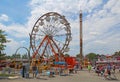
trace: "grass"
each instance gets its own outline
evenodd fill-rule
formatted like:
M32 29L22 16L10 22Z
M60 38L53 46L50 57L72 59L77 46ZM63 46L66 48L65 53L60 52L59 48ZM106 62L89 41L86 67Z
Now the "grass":
M14 76L16 75L10 74L0 74L0 77L5 77Z

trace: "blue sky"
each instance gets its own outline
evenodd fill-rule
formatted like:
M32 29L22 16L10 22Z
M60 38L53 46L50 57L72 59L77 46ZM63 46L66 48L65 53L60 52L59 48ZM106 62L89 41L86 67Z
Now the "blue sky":
M82 10L83 14L83 49L84 47L83 52L84 55L91 52L102 54L112 54L115 52L120 50L120 9L119 11L120 5L120 0L73 0L75 1L71 0L0 0L0 29L1 29L5 30L7 35L9 35L6 37L12 41L9 43L7 43L7 46L5 52L9 55L10 55L16 52L14 51L21 46L29 47L29 33L31 33L31 31L35 22L36 22L39 17L46 13L51 11L56 12L57 12L62 15L64 15L70 24L72 33L72 40L70 43L69 48L70 46L70 50L68 53L71 55L75 55L79 53L79 13L80 9Z
M13 24L13 22L16 23L23 24L27 22L29 20L27 18L30 14L30 9L28 5L29 1L27 0L21 0L23 1L19 0L11 0L13 1L9 0L1 0L0 3L0 12L1 14L5 13L10 19L10 21L8 23L11 21Z

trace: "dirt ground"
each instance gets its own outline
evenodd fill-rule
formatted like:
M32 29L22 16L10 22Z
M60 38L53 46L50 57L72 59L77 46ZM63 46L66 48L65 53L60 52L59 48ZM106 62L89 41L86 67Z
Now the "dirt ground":
M82 70L84 71L78 71L78 73L76 74L71 74L68 76L64 76L54 75L56 76L49 78L51 77L38 75L37 78L32 78L32 74L28 79L20 77L11 79L0 79L0 82L120 82L120 72L117 71L114 76L114 74L111 75L111 78L110 78L106 80L102 77L101 76L97 76L97 74L93 72L93 71L89 73L87 70Z

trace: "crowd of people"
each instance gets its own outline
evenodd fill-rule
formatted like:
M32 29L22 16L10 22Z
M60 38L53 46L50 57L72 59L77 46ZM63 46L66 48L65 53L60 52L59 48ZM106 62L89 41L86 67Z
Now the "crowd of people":
M97 65L93 67L93 69L95 72L95 74L96 72L98 76L101 76L105 79L111 78L111 75L116 73L116 69L118 69L120 73L120 66L118 66L115 64L104 64L102 65ZM92 69L92 65L88 65L88 71L90 72ZM115 74L114 77L115 78L116 78Z

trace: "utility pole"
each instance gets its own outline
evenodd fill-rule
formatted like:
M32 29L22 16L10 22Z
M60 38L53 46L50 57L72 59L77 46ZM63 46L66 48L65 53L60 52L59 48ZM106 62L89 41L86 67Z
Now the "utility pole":
M82 33L82 10L80 10L79 18L80 22L80 62L82 65L83 61L83 46Z

